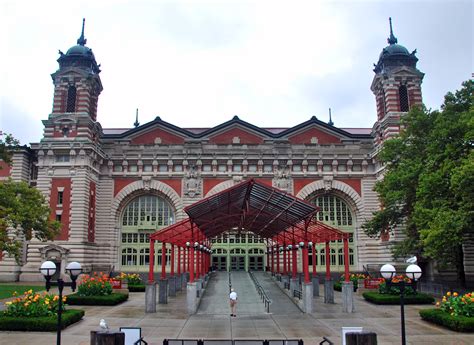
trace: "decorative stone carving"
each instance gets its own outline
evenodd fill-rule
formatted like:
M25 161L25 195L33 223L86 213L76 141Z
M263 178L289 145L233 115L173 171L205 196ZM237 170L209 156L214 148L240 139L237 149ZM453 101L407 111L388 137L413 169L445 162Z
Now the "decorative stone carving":
M325 191L329 191L332 190L333 176L324 176L323 180L324 182L324 187Z
M199 171L196 166L189 166L186 171L184 181L184 195L193 198L197 196L202 196L202 180Z
M275 176L273 180L273 187L275 187L283 191L290 193L292 193L293 189L293 182L291 178L290 177L290 169L287 167L281 167L276 170Z
M150 190L151 182L151 177L149 176L143 176L142 178L144 189L144 190L148 191Z

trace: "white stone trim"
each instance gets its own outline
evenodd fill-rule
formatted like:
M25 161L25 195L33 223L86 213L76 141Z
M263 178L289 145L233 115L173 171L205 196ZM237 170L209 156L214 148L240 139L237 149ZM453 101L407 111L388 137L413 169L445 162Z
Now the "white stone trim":
M228 180L220 183L215 186L210 190L208 192L205 196L206 198L213 195L218 193L231 187L235 185L235 181L233 180Z
M131 183L124 187L114 198L111 207L111 215L114 217L116 226L117 228L121 228L119 219L120 217L120 212L123 207L122 203L128 196L137 191L143 191L144 193L151 190L156 191L163 195L167 197L176 211L175 217L178 219L178 215L182 213L183 207L182 201L180 197L172 187L165 183L156 180L146 181L146 185L144 180L140 180Z
M364 207L363 201L361 197L352 187L345 183L341 181L336 180L332 180L331 189L337 191L341 192L348 197L349 201L355 206L355 212L357 223L361 220L362 215L362 211ZM308 184L301 189L296 196L297 198L305 199L316 191L325 189L324 180L322 179Z

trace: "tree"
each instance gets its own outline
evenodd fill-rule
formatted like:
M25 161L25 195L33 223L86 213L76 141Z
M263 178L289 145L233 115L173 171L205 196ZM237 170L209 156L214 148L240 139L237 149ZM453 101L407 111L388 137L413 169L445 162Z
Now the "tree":
M15 182L8 180L0 184L0 250L5 251L10 255L14 256L17 261L19 261L20 255L20 250L23 240L30 240L34 237L42 241L51 240L58 234L60 227L60 223L49 219L50 209L47 205L44 197L39 190L28 186L26 182Z
M16 139L10 134L5 134L5 140L1 139L2 133L0 130L0 160L2 160L8 164L11 163L11 151L14 147L19 146L20 142Z
M403 129L398 137L386 141L378 159L385 165L384 179L376 184L375 189L378 193L383 206L381 210L374 213L373 218L362 226L364 230L371 237L379 236L384 232L402 228L405 234L405 240L396 243L393 248L394 258L416 254L423 257L434 259L441 265L455 265L461 286L465 286L465 281L462 244L466 234L474 232L474 105L473 101L474 81L465 81L461 90L447 94L440 111L429 111L424 108L413 108L401 121Z

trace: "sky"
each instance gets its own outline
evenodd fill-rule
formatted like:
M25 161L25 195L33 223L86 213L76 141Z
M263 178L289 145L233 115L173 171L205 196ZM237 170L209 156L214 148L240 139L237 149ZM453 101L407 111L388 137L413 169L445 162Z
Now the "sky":
M42 120L47 119L52 110L53 84L50 75L58 69L58 50L65 52L74 45L81 32L82 18L86 18L85 33L87 44L93 51L102 71L100 75L104 89L100 96L97 117L103 128L132 128L137 107L141 125L157 117L180 127L213 127L238 115L240 119L262 127L292 127L315 116L322 121L328 121L328 108L332 109L334 125L341 128L362 127L371 129L376 119L375 100L370 88L374 74L372 70L389 36L388 17L392 17L394 33L399 43L411 51L417 49L418 69L425 73L422 89L424 103L429 108L438 110L446 93L460 88L462 82L471 78L473 70L473 4L469 0L368 1L299 1L257 0L253 1L151 0L50 1L0 0L0 131L12 134L24 144L40 141L43 133Z

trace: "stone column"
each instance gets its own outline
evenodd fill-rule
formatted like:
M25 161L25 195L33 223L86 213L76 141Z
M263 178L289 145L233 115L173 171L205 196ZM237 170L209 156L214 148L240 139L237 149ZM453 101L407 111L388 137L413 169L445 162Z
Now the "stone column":
M353 297L353 282L351 281L349 282L342 282L342 296L343 308L343 312L350 313L354 312L355 310L354 302Z
M148 313L156 313L156 283L154 282L146 282L145 286L145 312Z
M168 279L160 279L158 283L159 287L159 303L162 304L167 304L168 300Z
M188 283L187 285L187 289L186 293L187 293L186 297L188 314L193 314L196 312L197 304L197 285L194 281L194 283Z
M305 313L309 313L313 312L313 284L311 283L303 283L302 286L302 291L303 305Z
M317 276L313 276L312 278L313 290L313 297L318 297L320 295L319 288L319 278Z
M334 293L333 280L330 278L326 278L325 282L324 283L324 303L333 304L334 302Z
M168 295L171 297L175 297L176 295L176 277L174 276L170 276L168 279Z
M179 274L175 276L175 279L176 291L181 291L182 289L183 281L182 283L183 277L183 275L181 274Z
M196 286L196 296L199 297L201 296L202 285L202 281L201 279L197 279L195 280Z
M299 290L299 279L297 278L291 278L290 281L290 296L293 297L293 290Z

